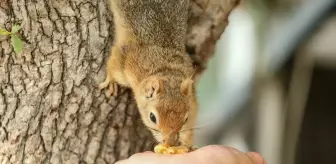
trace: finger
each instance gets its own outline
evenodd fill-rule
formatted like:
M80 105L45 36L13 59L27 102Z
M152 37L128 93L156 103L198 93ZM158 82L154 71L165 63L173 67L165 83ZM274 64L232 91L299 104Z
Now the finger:
M250 152L246 153L247 157L248 155L254 163L255 164L266 164L265 160L264 160L260 154L255 152Z
M160 163L169 164L178 164L193 163L195 163L191 161L190 163L190 158L185 158L185 155L181 154L176 154L172 155L166 154L168 155L157 154L150 152L146 152L148 153L139 153L134 155L130 157L128 162L134 164L132 163L141 164L156 164Z
M146 151L141 154L154 154L154 152L150 151Z
M237 149L230 147L225 147L229 150L235 155L236 160L244 163L258 164L265 164L265 163L264 159L260 156L261 155L255 152L249 152L245 153L240 151Z
M204 164L213 163L217 164L218 163L230 163L234 164L238 162L240 162L236 160L240 158L236 157L240 155L231 149L230 148L218 145L208 145L210 146L206 146L195 151L190 153L189 156L194 156L190 159L198 159L195 161L199 161L200 164Z
M200 163L204 163L207 164L209 160L213 161L215 163L234 163L255 164L264 164L264 162L261 156L256 153L255 154L251 153L246 153L242 152L237 149L230 147L223 146L217 145L210 145L197 150L192 154L191 152L189 156L193 156L193 158L197 158L199 159L196 161L203 161ZM197 157L202 157L200 158Z
M145 163L152 164L156 163L160 161L160 157L156 154L147 152L143 153L140 153L132 155L129 159L130 163L134 163L141 164Z
M140 153L135 154L128 158L128 159L118 161L114 164L135 164L133 163L140 164L144 164L142 163L149 164L153 164L150 162L154 162L158 160L156 156L153 152L147 151L146 152Z
M125 160L121 160L116 162L115 164L128 164L128 160L126 158Z

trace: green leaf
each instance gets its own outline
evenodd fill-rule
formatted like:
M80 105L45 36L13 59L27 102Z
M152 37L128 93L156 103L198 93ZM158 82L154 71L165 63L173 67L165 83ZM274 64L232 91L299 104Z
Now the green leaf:
M11 39L12 45L16 54L20 53L22 49L23 45L22 47L22 42L20 38L16 35L14 35L16 34L12 35Z
M5 29L1 28L0 28L0 35L9 35L12 34Z
M12 26L12 28L11 33L14 34L18 32L21 28L19 25L16 25Z

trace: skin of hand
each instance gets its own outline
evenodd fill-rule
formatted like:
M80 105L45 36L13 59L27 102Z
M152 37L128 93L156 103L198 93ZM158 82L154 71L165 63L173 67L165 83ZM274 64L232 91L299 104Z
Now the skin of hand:
M253 152L249 152L245 153L233 148L229 147L219 146L215 145L211 145L196 150L192 152L185 154L166 155L156 154L152 152L147 152L136 154L125 160L119 161L114 164L159 164L157 163L164 164L266 164L265 160L257 153Z

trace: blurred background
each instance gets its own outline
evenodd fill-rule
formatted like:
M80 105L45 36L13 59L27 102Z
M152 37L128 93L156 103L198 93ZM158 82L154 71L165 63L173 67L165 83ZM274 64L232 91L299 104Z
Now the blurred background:
M221 144L234 147L242 151L259 151L269 164L308 164L312 163L335 164L336 146L336 0L246 0L229 16L230 23L217 45L217 49L198 85L198 89L200 105L200 111L196 131L196 142L198 146L213 144Z

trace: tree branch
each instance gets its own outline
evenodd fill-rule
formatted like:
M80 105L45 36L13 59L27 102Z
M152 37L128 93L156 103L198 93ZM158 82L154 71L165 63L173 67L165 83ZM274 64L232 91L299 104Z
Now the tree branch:
M240 0L193 0L190 7L190 13L188 25L189 25L188 32L187 50L188 52L194 60L197 67L196 81L198 81L201 75L206 68L208 60L213 56L215 50L215 46L222 33L223 33L229 22L228 18L232 10L239 4Z

